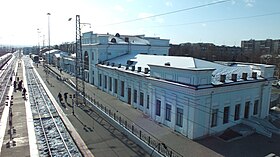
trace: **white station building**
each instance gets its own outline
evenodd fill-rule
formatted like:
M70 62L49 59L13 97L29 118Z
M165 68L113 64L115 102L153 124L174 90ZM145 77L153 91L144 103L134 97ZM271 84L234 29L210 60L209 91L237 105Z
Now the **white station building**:
M168 56L169 40L152 37L146 37L142 35L131 36L125 35L96 34L92 32L83 33L82 42L83 55L85 62L85 75L86 81L96 86L103 91L112 95L132 106L133 108L137 108L157 122L165 125L191 139L203 137L223 131L230 127L241 123L245 119L257 118L262 119L267 118L269 111L271 88L275 66L271 65L244 63L221 63L211 62L190 57L184 57ZM62 68L69 73L74 73L75 60L71 56L60 59Z

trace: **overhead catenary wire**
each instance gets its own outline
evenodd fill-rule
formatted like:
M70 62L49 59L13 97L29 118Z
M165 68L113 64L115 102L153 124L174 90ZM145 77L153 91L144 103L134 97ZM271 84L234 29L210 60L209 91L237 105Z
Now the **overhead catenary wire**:
M167 15L176 13L180 12L187 11L191 10L205 7L209 6L223 3L231 1L232 0L219 0L221 1L216 1L209 3L205 4L192 7L181 9L173 11L162 13L158 14L145 17L133 19L119 22L115 23L108 24L106 25L102 25L105 26L109 26L121 24L126 23L137 21L138 21L151 18Z
M272 12L270 13L262 14L247 16L236 17L228 18L217 19L201 21L193 22L184 23L174 24L165 25L151 26L148 28L159 27L175 27L189 25L205 23L211 23L218 22L229 21L238 20L247 19L263 17L268 16L279 15L280 13L280 12Z

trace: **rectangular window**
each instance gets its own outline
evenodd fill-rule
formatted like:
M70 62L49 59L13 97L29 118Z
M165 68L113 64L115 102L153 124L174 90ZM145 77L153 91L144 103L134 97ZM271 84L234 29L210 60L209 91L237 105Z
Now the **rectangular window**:
M118 80L116 79L114 79L114 86L115 84L114 93L118 94L117 93L118 87Z
M171 121L171 105L170 104L166 104L166 113L165 118L167 121Z
M238 105L235 105L235 109L234 120L239 120L240 116L240 104L236 104Z
M149 109L149 103L150 99L149 101L149 95L147 95L147 109Z
M224 113L223 120L223 124L225 124L229 122L229 106L225 107L224 108Z
M103 75L99 74L99 85L101 88L102 84L102 76Z
M244 118L249 118L250 105L250 101L247 101L245 104L244 114Z
M144 95L141 91L140 93L140 105L143 106L144 104Z
M257 115L258 113L259 100L255 100L254 105L254 110L253 115Z
M109 91L112 91L112 77L109 77Z
M124 97L124 81L121 81L121 96Z
M213 127L217 126L217 122L218 118L217 120L218 116L218 109L212 109L212 116L211 123L211 127Z
M179 108L177 108L176 117L176 125L182 127L183 123L183 109Z
M104 88L107 89L107 77L108 76L104 75Z
M137 90L134 90L134 98L133 96L134 103L137 103Z
M156 115L159 116L161 115L161 101L160 100L156 100Z

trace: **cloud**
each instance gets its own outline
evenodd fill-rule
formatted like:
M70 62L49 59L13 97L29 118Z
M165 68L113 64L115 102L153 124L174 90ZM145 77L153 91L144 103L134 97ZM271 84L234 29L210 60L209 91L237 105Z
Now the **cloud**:
M166 1L165 4L167 7L172 7L173 5L171 1Z
M142 12L144 13L139 13L138 16L140 18L146 18L154 15L150 13L146 13Z
M123 12L124 10L124 8L120 5L116 5L112 8L115 8L113 9L119 12Z
M247 7L253 7L255 2L255 0L244 0L245 3Z
M147 13L143 12L144 13L139 13L138 16L138 18L142 18L147 21L150 21L162 24L163 22L164 24L164 18L160 17L151 17L155 15L151 13Z

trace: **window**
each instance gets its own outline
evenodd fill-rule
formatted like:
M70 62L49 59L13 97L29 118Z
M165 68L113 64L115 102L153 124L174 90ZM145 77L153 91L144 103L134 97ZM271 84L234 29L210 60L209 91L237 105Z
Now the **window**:
M225 107L224 108L224 113L223 120L223 124L230 122L229 121L229 106Z
M234 120L239 120L240 116L240 104L236 104L238 105L235 105L235 109Z
M149 103L150 99L149 101L149 95L147 95L147 109L149 109Z
M107 89L107 77L108 76L104 75L104 88Z
M118 80L116 79L114 79L114 84L115 82L114 86L115 84L114 93L118 94L117 93L118 87Z
M133 100L134 98L134 103L137 103L137 90L134 90L134 95Z
M166 113L165 118L167 121L171 121L171 105L170 104L166 104Z
M247 101L245 104L244 117L245 118L249 118L250 105L250 101Z
M255 100L254 104L254 108L253 115L257 115L258 113L259 100Z
M176 117L176 125L182 127L183 123L183 109L179 108L177 108Z
M109 77L109 91L112 91L112 77Z
M219 109L212 109L212 116L211 123L211 127L213 127L217 126L218 110Z
M140 105L143 106L144 104L144 95L141 91L140 93Z
M123 98L124 94L124 81L121 81L121 95Z
M102 86L102 76L103 75L99 74L99 86Z
M161 101L160 100L156 100L156 115L159 116L161 115Z

